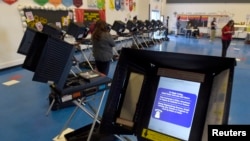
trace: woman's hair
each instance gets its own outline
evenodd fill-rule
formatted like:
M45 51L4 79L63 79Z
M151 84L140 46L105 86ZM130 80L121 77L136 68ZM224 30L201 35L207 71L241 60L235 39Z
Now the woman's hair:
M135 16L134 15L133 20L137 20L137 16Z
M228 25L234 24L234 20L229 20L227 24Z
M95 40L99 40L101 38L101 34L104 32L108 32L107 27L107 26L106 22L102 20L98 20L95 25L95 29L92 35L92 39Z

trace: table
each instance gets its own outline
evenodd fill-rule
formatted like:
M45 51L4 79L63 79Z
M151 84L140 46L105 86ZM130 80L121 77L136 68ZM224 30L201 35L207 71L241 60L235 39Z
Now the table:
M198 31L198 29L191 28L189 29L184 28L185 33L185 37L189 37L189 39L191 35L192 37L192 33L195 31Z

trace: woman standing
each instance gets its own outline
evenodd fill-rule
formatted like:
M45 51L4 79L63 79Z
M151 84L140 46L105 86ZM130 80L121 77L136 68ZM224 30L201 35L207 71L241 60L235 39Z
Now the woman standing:
M108 30L106 22L102 20L98 20L95 25L95 29L93 32L92 37L91 35L93 46L93 55L95 59L95 64L98 71L108 76L110 64L113 57L113 47L115 47L115 43L114 40Z
M211 28L210 35L210 41L213 41L215 39L216 31L216 18L212 18L214 19L211 21L210 27L211 25L210 30Z
M234 26L234 22L235 21L231 20L222 28L222 57L226 57L227 51L228 48L231 42L233 34L234 34L234 29L235 31Z
M178 36L181 24L180 21L180 16L177 17L176 26L176 31L175 36L177 37Z

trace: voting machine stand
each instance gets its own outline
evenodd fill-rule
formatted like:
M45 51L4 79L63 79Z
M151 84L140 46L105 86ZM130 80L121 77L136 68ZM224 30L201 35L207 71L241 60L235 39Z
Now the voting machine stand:
M66 129L74 116L77 110L80 109L92 118L93 118L92 126L91 127L88 136L88 140L90 140L90 138L96 125L96 123L100 124L99 114L106 92L109 88L111 84L111 79L102 74L95 72L91 71L87 71L85 72L79 73L78 76L71 76L67 79L65 83L65 87L61 90L57 90L56 85L50 85L52 92L53 93L49 95L54 97L52 99L51 97L51 102L49 108L47 112L47 115L52 108L60 108L56 106L63 106L61 105L67 106L70 104L72 104L76 106L72 113L69 117L62 129L57 137L58 139L62 136L62 132ZM101 97L98 104L96 108L96 110L86 108L85 106L88 102L97 97L97 93L102 93L97 98ZM90 75L86 77L95 77L93 78L86 78L84 75L86 74ZM89 74L92 73L94 74Z
M58 138L60 138L62 134L63 130L65 130L68 126L68 125L71 121L77 110L80 109L83 111L93 119L92 125L89 132L88 139L86 140L90 140L90 138L96 125L96 123L100 124L100 119L98 118L99 114L103 102L104 96L105 98L106 91L109 87L110 83L110 79L106 77L101 80L95 83L90 83L84 86L85 85L80 86L82 90L72 91L72 96L68 95L66 95L66 97L74 97L74 94L78 95L81 97L76 98L72 99L72 103L76 105L76 107L71 114L65 124L58 136ZM101 92L99 103L97 106L97 107L96 111L89 110L84 106L86 101L87 102L88 102L87 97L93 95L97 93L97 92ZM79 95L79 91L81 94L81 96ZM62 99L65 97L64 95L64 97L62 97ZM77 92L78 94L76 94ZM67 99L69 98L65 98Z

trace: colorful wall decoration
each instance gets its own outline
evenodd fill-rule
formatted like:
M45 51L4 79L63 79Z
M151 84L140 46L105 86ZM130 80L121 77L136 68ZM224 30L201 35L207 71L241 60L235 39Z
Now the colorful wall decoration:
M50 3L56 7L62 3L62 0L49 0L49 4Z
M3 0L3 2L4 2L11 5L12 4L18 1L16 0Z
M76 7L80 7L84 4L83 3L82 1L84 0L35 0L33 1L41 6L45 6L44 5L49 2L50 3L55 6L57 6L61 4L66 5L64 6L68 7L72 5L74 5ZM4 0L7 1L15 1L13 0Z
M46 4L47 2L48 4L48 0L34 0L34 2L42 6Z
M62 4L66 6L67 7L69 7L73 5L73 1L71 0L62 0Z

